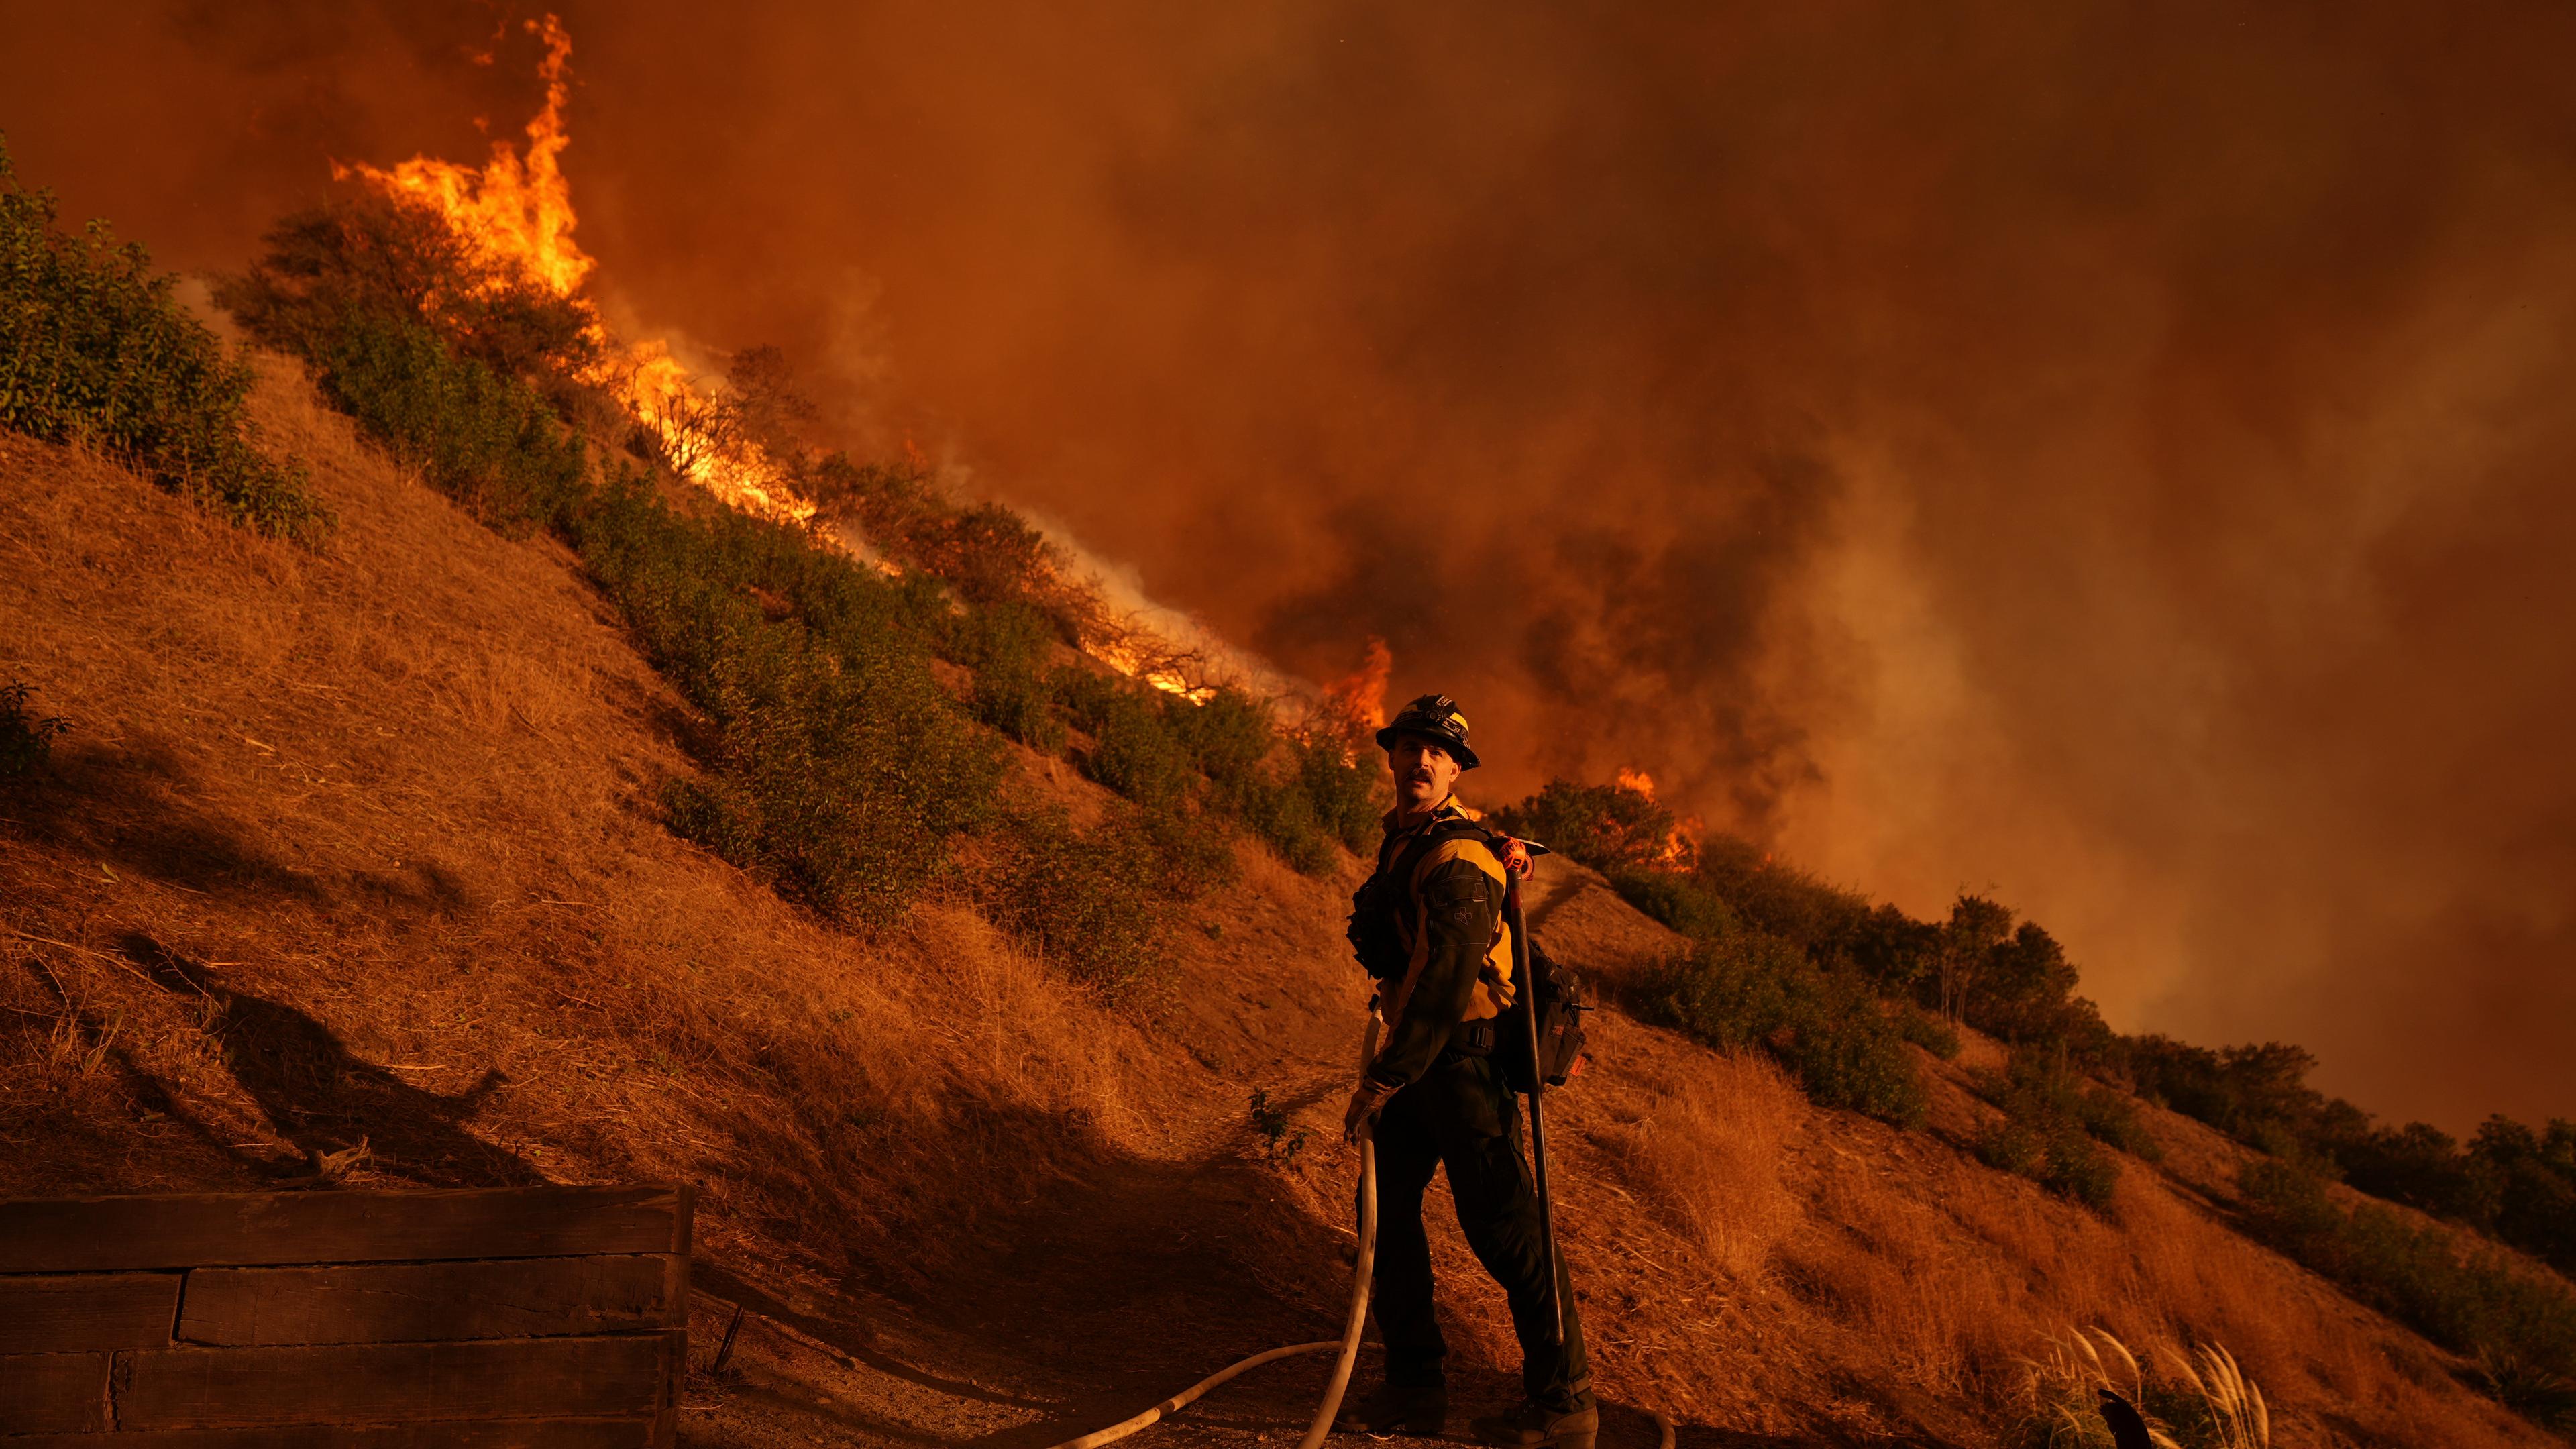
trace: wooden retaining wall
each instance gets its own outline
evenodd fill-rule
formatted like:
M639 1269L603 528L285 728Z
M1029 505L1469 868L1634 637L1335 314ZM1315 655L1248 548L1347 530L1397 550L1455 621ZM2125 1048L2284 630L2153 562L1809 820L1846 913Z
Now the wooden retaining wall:
M642 1449L673 1444L685 1346L691 1189L649 1185L455 1191L173 1195L0 1202L0 1449L235 1449L335 1445L399 1449Z

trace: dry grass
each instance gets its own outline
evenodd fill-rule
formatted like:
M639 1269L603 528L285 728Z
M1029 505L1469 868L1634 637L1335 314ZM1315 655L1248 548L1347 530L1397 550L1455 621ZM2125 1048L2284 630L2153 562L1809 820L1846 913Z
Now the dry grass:
M1692 1063L1691 1070L1648 1088L1632 1119L1615 1122L1595 1135L1620 1166L1621 1175L1719 1270L1738 1282L1753 1282L1770 1267L1774 1253L1799 1219L1798 1206L1782 1181L1782 1147L1805 1115L1805 1103L1794 1084L1771 1062L1750 1053L1731 1053Z
M311 1182L336 1153L347 1181L441 1183L677 1176L703 1183L701 1238L710 1260L815 1294L856 1282L1012 1319L1028 1262L997 1267L991 1254L1065 1233L1068 1295L1116 1299L1128 1285L1081 1281L1085 1255L1127 1252L1136 1228L1046 1211L1061 1203L1182 1203L1224 1248L1155 1303L1292 1306L1225 1332L1242 1339L1336 1322L1351 1160L1331 1141L1357 1027L1357 981L1338 937L1351 879L1309 880L1250 850L1235 883L1179 911L1170 968L1181 988L1154 1014L1109 1012L1010 946L962 904L934 902L870 942L834 931L665 830L656 813L685 715L549 543L506 543L366 450L292 378L272 376L254 401L263 426L303 455L343 524L331 549L314 555L214 523L122 471L60 449L0 439L0 666L76 727L58 746L59 778L0 803L0 1193ZM1945 1065L1928 1134L1813 1109L1762 1060L1723 1057L1605 1011L1593 1070L1551 1101L1561 1218L1602 1386L1610 1399L1745 1433L1995 1443L2016 1420L2026 1361L2062 1323L2100 1324L2130 1343L2225 1343L2264 1392L2284 1442L2482 1445L2550 1442L2460 1385L2463 1368L2229 1229L2188 1177L2224 1153L2161 1114L2167 1165L2130 1164L2108 1215L2089 1214L1976 1164L1965 1145L1981 1110ZM1514 1357L1499 1305L1436 1204L1434 1242L1459 1373L1499 1375ZM1626 964L1651 953L1658 928L1589 890L1541 921L1559 955ZM1264 1165L1242 1104L1257 1086L1319 1147ZM1023 752L1021 789L1097 810L1097 790ZM1033 1346L1012 1373L1060 1371ZM1214 1347L1183 1334L1175 1370Z
M10 1066L0 1191L301 1179L320 1156L371 1137L374 1179L443 1182L661 1175L703 1178L716 1240L737 1224L824 1261L930 1265L984 1213L1094 1155L1135 1149L1141 1101L1175 1084L1134 1023L1085 1007L961 908L936 906L872 945L825 929L661 829L653 805L661 781L687 767L670 736L680 711L546 544L505 544L359 445L298 381L274 376L256 399L264 425L311 462L349 524L320 557L206 522L112 467L63 451L0 439L0 531L14 560L0 607L24 622L0 656L77 728L59 750L60 777L0 814L0 926Z

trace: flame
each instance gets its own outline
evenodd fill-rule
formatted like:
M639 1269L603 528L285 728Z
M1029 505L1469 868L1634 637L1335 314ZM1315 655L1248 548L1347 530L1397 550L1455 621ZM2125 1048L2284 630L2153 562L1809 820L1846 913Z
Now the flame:
M568 99L569 34L552 14L526 23L529 31L543 36L548 52L538 71L546 86L545 104L524 130L529 145L524 160L506 140L493 142L491 162L479 169L421 155L385 171L362 163L334 169L342 175L353 173L389 195L421 203L442 214L459 235L474 243L489 261L509 265L563 297L576 292L597 265L572 238L577 221L558 159L570 141L563 117Z
M782 468L754 441L721 439L704 426L716 411L707 388L658 341L622 347L612 339L590 300L578 294L597 264L573 239L578 219L558 160L570 141L566 117L571 37L555 15L525 25L543 38L548 52L538 71L547 88L544 105L526 127L524 156L507 139L494 142L490 160L480 168L419 155L388 170L361 163L334 167L336 176L354 176L390 197L434 210L497 276L523 278L581 306L601 359L581 380L611 391L638 422L660 439L676 473L737 507L776 520L804 524L817 508L798 494Z
M1674 871L1685 872L1693 870L1698 864L1705 827L1701 817L1693 814L1677 822L1668 833L1657 859L1657 864Z
M1197 703L1203 703L1216 691L1211 687L1193 682L1172 665L1149 663L1145 652L1114 642L1098 642L1090 645L1086 652L1122 675L1148 684L1157 689Z
M1668 829L1653 858L1654 863L1665 868L1685 872L1696 867L1705 830L1703 818L1694 814L1683 817ZM1616 788L1639 795L1649 804L1657 803L1656 782L1649 772L1633 767L1623 766L1617 770L1614 781Z
M1353 734L1372 732L1386 723L1385 697L1391 670L1391 650L1381 637L1368 638L1360 667L1351 674L1324 686L1323 700L1326 711L1348 723Z

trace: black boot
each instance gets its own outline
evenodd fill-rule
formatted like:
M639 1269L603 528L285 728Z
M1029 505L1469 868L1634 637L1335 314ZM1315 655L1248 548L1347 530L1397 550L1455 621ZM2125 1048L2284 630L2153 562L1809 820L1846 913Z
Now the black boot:
M1384 1437L1398 1432L1421 1436L1437 1436L1444 1432L1447 1403L1445 1388L1383 1385L1366 1399L1354 1405L1347 1402L1334 1422L1335 1431Z
M1473 1423L1477 1437L1485 1443L1512 1449L1594 1449L1599 1420L1598 1409L1588 1404L1579 1409L1552 1409L1526 1400L1519 1409L1508 1415L1479 1418Z

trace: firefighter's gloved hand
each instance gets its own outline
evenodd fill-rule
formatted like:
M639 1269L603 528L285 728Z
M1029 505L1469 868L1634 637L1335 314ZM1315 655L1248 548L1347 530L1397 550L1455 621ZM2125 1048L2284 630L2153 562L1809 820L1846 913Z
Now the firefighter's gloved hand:
M1347 1143L1357 1143L1366 1127L1372 1124L1394 1091L1364 1076L1353 1094L1346 1109L1342 1139Z

